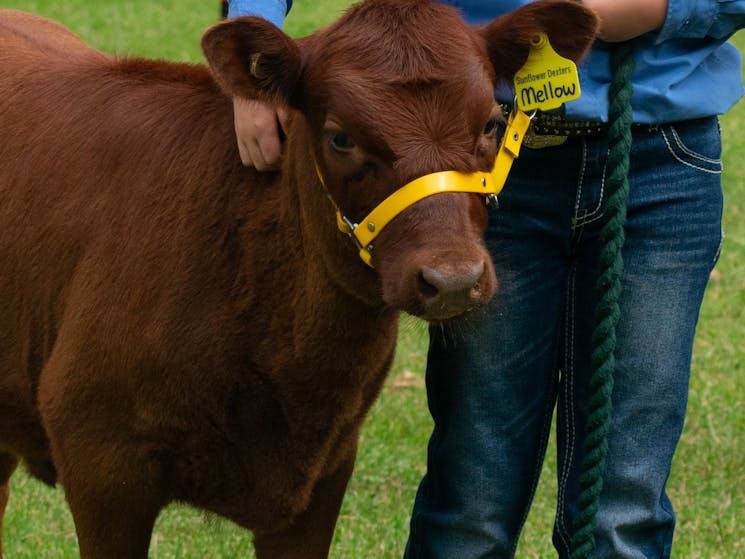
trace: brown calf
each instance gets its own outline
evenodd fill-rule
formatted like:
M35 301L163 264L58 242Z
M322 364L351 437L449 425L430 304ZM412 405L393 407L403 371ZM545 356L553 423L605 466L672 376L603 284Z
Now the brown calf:
M490 170L496 153L495 121L503 117L492 99L495 80L509 78L525 59L529 42L539 31L548 33L557 51L577 59L593 39L595 17L573 2L539 2L478 29L466 27L455 10L423 0L371 0L350 10L335 25L295 41L262 19L248 18L219 24L206 32L202 43L211 68L137 59L114 59L92 49L58 24L20 12L0 10L0 521L14 467L22 460L32 474L48 484L61 483L72 511L83 558L146 558L154 519L168 502L184 501L229 518L254 532L258 558L326 558L341 500L354 463L359 428L393 359L399 310L443 322L489 300L496 288L495 274L481 238L488 214L481 195L443 192L405 208L375 239L371 268L361 261L351 241L336 228L335 206L356 221L402 185L429 172ZM230 94L282 103L293 110L281 171L261 174L241 166L234 142Z

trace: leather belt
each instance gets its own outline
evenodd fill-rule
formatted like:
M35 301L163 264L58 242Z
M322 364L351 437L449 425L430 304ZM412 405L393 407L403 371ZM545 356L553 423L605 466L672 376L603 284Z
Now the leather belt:
M523 141L523 145L531 149L540 149L564 144L569 137L592 137L606 134L609 128L608 122L570 120L558 114L537 111L530 124ZM512 109L511 104L499 103L505 116L509 114ZM650 131L656 129L658 125L633 125Z

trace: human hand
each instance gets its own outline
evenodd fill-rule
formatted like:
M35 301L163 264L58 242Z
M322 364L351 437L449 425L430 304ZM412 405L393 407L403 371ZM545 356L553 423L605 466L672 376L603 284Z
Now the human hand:
M278 165L281 157L282 149L279 127L286 128L287 116L286 108L276 107L261 101L234 97L233 99L235 132L241 160L243 164L261 171L273 169Z

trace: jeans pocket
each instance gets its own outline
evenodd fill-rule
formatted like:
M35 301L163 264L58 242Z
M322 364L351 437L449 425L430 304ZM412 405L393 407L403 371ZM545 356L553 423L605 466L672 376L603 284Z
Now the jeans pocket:
M722 170L721 149L721 135L717 117L706 118L661 125L660 132L667 147L669 154L679 163L707 173L721 174Z

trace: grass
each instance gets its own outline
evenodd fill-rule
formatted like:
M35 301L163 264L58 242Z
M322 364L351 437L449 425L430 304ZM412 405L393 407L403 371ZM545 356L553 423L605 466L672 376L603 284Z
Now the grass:
M707 291L695 347L689 409L685 428L668 487L679 516L674 556L687 559L745 559L745 342L745 158L745 139L738 132L745 129L745 103L740 103L722 121L725 146L725 244L715 277ZM400 558L407 536L408 517L419 479L424 472L426 444L431 426L422 379L426 355L426 331L421 323L404 318L396 363L380 400L376 403L363 430L357 467L345 499L331 553L332 558ZM104 0L95 3L84 0L4 0L2 6L36 12L65 23L93 45L107 52L198 62L202 60L198 42L202 31L216 20L219 2L211 0L154 1L134 0ZM8 559L77 558L74 527L61 490L49 490L20 471L13 477L13 491L4 526L4 548ZM229 522L184 506L171 506L159 517L149 552L152 558L218 558L251 557L250 535ZM516 556L523 558L555 556L550 543L555 497L555 462L550 448L538 492ZM336 17L348 0L317 0L296 6L286 24L289 34L302 35ZM745 37L735 40L745 50Z

